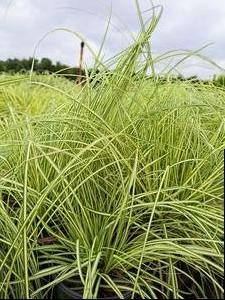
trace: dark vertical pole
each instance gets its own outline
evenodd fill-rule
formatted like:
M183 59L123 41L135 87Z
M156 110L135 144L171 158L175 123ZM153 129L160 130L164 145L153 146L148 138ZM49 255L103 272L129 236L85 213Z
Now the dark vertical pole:
M83 61L84 44L83 40L80 45L81 46L80 51L80 59L78 73L78 78L77 83L80 84L81 82L82 69Z

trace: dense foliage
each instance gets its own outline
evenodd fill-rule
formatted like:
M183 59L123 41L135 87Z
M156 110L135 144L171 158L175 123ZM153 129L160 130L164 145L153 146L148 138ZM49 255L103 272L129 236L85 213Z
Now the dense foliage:
M221 74L222 75L214 76L213 81L216 86L223 88L225 88L225 75Z

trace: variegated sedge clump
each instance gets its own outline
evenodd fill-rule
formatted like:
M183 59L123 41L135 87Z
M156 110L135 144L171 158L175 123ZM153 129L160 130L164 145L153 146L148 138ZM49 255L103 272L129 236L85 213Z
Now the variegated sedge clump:
M103 295L134 298L138 296L144 299L223 298L223 150L225 146L224 92L215 86L168 81L162 85L155 77L146 81L146 70L155 66L147 43L159 19L154 17L148 28L143 29L139 37L129 49L117 58L117 65L112 76L106 76L104 70L80 89L53 78L49 81L35 80L13 86L3 78L0 83L0 89L10 96L11 108L0 122L0 286L0 297L14 299L51 297L49 293L62 282L78 292L83 298L95 299ZM18 114L18 96L21 100L21 87L23 94L22 100L29 103L31 94L47 106L52 100L55 108L43 111L38 106L31 112L24 110ZM148 55L140 68L139 58L143 51ZM92 88L100 77L101 83ZM131 76L139 65L137 75Z

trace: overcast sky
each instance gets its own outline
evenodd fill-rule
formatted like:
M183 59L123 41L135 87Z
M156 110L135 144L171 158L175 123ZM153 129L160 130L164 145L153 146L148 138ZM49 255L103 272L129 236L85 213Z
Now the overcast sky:
M99 50L110 15L110 8L113 10L108 33L103 51L105 59L114 55L123 48L128 46L131 41L131 34L136 34L140 29L134 0L33 0L0 0L0 60L16 57L20 58L33 56L34 48L45 34L57 28L64 28L81 34L95 51ZM154 5L163 5L163 14L152 38L152 49L155 55L172 50L183 49L196 50L209 43L214 43L201 52L225 69L225 0L153 0ZM79 39L67 31L57 31L50 34L39 44L36 57L48 57L55 61L59 61L73 66L78 65ZM202 77L208 77L220 71L199 59L193 59L184 63L179 70L186 75L198 75ZM141 10L145 11L152 6L150 0L140 0ZM85 55L85 62L90 65L92 61L91 53L86 50ZM151 15L149 11L143 13L146 18Z

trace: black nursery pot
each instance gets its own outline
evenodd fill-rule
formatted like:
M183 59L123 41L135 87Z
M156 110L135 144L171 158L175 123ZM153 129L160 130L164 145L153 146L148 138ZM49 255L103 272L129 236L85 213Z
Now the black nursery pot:
M83 299L82 297L82 293L77 291L75 291L73 290L64 283L60 283L54 288L53 297L55 299ZM96 298L99 299L119 299L118 297L114 296L110 297L110 296L105 297L103 296L101 297ZM132 294L131 292L128 292L124 293L124 299L130 299Z
M60 283L56 285L53 292L53 299L82 299L82 294L73 290L65 284L64 283Z

